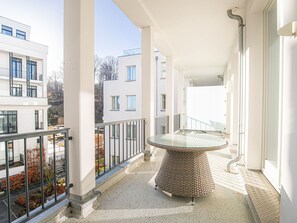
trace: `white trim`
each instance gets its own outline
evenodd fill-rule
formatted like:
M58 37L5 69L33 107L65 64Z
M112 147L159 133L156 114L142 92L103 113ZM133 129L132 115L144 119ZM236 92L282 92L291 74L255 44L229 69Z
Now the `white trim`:
M266 7L264 11L264 40L263 38L264 44L264 68L263 91L263 118L262 122L263 128L262 135L263 139L262 144L262 171L265 176L270 182L277 191L280 192L281 162L281 154L282 132L282 106L283 102L282 98L283 94L283 64L282 66L283 60L283 38L280 38L279 55L279 83L278 96L279 100L278 109L278 135L277 158L277 168L274 168L266 158L267 150L267 115L268 113L267 108L268 104L267 97L267 92L268 88L267 84L268 76L268 45L267 47L268 41L268 13L275 2L277 5L277 0L270 0ZM277 173L277 176L274 175Z

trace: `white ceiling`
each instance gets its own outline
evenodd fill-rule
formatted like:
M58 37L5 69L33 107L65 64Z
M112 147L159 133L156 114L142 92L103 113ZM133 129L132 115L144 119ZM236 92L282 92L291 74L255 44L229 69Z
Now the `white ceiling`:
M228 59L237 36L237 21L229 19L227 15L227 10L238 6L241 10L245 5L245 0L113 0L118 6L138 28L149 26L153 26L155 31L155 45L164 55L173 55L176 69L183 70L186 75L193 77L209 75L214 76L223 74Z

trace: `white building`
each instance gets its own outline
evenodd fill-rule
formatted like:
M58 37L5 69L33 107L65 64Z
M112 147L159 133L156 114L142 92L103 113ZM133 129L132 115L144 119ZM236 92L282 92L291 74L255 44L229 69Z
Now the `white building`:
M47 111L48 107L47 96L47 57L48 47L40 44L36 43L30 41L30 34L31 30L30 26L2 17L0 17L0 27L1 31L0 36L0 135L18 133L30 132L38 130L47 130ZM11 164L20 161L21 154L24 154L24 147L21 141L8 142L9 154L9 159ZM3 142L0 151L0 165L3 165L5 161L5 146ZM36 147L38 144L36 139L27 141L27 149ZM12 169L11 174L15 173Z
M111 122L125 120L138 119L142 118L142 104L147 102L142 102L142 79L141 56L141 49L133 49L131 50L124 50L123 55L118 57L118 79L114 80L106 80L104 83L104 122ZM154 91L155 101L154 99L155 107L155 117L158 121L155 130L158 133L164 133L168 131L166 111L166 57L158 51L154 51L154 73L156 76L156 81ZM177 100L177 90L176 92L174 100ZM177 109L175 106L175 113L177 113Z

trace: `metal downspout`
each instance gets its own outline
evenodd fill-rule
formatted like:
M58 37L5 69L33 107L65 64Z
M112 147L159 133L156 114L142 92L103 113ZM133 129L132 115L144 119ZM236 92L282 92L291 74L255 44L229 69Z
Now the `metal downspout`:
M227 163L227 167L226 168L228 172L231 172L231 165L236 163L240 161L243 155L242 147L241 142L241 135L245 133L241 130L242 126L241 116L242 114L242 96L243 96L242 92L243 82L242 84L243 76L243 27L244 29L243 19L241 16L233 14L232 9L227 10L227 12L229 18L239 21L238 22L239 42L240 63L239 66L240 66L240 70L238 78L238 85L239 83L238 92L238 150L237 157Z

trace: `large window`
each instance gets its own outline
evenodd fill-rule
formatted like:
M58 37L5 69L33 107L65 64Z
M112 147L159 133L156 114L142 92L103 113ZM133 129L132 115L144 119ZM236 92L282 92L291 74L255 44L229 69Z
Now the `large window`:
M29 68L28 72L29 78L31 80L37 80L37 63L34 61L28 61L28 70Z
M111 137L114 138L119 138L120 132L120 128L119 124L115 124L117 125L112 125L112 130Z
M35 129L37 130L45 128L43 126L43 114L42 110L38 111L40 110L35 110Z
M132 66L128 66L127 69L127 81L135 81L136 79L136 66L134 65Z
M13 86L11 88L11 95L14 96L22 96L22 85L20 84L13 84Z
M22 31L18 30L16 30L16 37L20 39L26 40L26 33Z
M134 95L129 95L131 96L127 96L127 110L130 111L136 111L136 96Z
M0 111L0 134L4 134L17 133L17 111Z
M137 132L137 128L135 124L127 124L126 127L126 138L129 139L134 139L132 140L136 139Z
M161 94L161 110L166 110L166 94Z
M120 110L119 96L112 96L112 108L110 109L115 110Z
M166 78L166 62L162 62L161 65L161 78Z
M22 78L22 59L13 57L12 60L12 76L15 78Z
M37 86L35 86L29 85L27 88L27 96L30 97L37 97Z
M7 35L12 36L12 28L4 25L2 25L2 29L1 30L2 34L3 34Z

